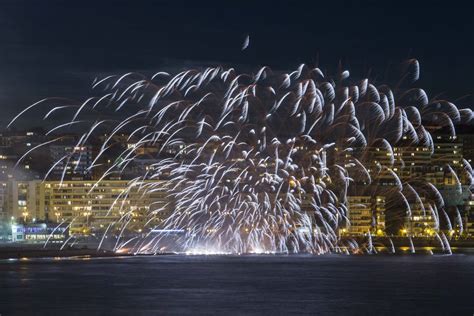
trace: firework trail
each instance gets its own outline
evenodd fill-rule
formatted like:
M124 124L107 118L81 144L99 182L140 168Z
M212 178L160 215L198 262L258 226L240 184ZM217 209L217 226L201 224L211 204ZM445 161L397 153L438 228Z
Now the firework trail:
M250 37L251 36L247 35L242 46L242 50L241 48L242 51L248 48L250 41Z
M153 146L161 153L176 152L155 163L152 170L130 181L130 186L116 201L126 197L131 190L138 187L141 192L167 192L170 202L159 208L150 208L146 222L150 232L136 247L135 252L157 252L162 236L151 235L154 228L186 231L179 241L185 249L216 249L222 252L238 253L259 252L307 252L319 254L339 250L339 228L348 222L347 194L350 187L362 187L365 194L389 196L401 202L405 213L409 212L411 204L428 205L427 211L439 222L439 214L444 206L442 197L434 185L422 180L403 182L392 169L395 159L393 151L394 146L421 146L433 153L434 148L430 130L446 127L454 136L454 124L472 122L472 110L459 108L445 100L430 100L424 90L417 88L404 88L419 79L419 61L411 60L405 64L405 71L400 82L393 89L386 85L377 85L367 79L356 81L350 79L349 71L343 70L331 77L325 75L322 70L302 64L293 72L281 73L264 66L253 74L239 73L233 68L190 69L174 75L163 72L156 73L150 80L134 72L94 81L93 90L101 93L81 103L48 99L36 103L15 117L12 123L26 112L46 108L44 117L57 123L49 132L57 134L73 127L83 130L76 147L86 145L94 135L107 134L93 163L89 166L90 170L102 167L101 159L107 156L116 135L126 132L135 144L114 155L113 163L102 172L98 182L114 174L124 172L136 158L138 149ZM386 163L379 162L375 169L369 169L373 147L388 153L389 159ZM72 153L61 158L66 167L76 165L81 158ZM125 214L117 224L123 233L129 220ZM393 183L389 186L378 185L379 180L389 178ZM472 177L472 168L464 161L465 171ZM350 240L344 247L357 248L357 244ZM243 49L249 44L247 36ZM58 117L65 119L57 125ZM155 218L164 218L157 224Z

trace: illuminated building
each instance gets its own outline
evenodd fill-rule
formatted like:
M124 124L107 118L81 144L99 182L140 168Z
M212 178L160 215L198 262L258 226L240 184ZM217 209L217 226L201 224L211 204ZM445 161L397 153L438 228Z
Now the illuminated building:
M434 166L442 166L449 165L456 169L462 166L463 152L463 144L457 136L437 135L439 136L434 137L434 152L432 156L431 165Z
M463 145L463 158L467 160L470 164L474 161L474 137L472 133L468 134L459 135Z
M394 150L395 165L393 169L399 176L403 181L423 177L426 171L429 167L431 163L431 151L426 147L395 147Z
M474 237L474 194L471 193L471 197L470 198L466 203L466 211L464 214L463 219L463 223L464 235L470 237Z
M7 183L5 182L0 182L0 221L6 221L7 219L7 212L5 207L7 194Z
M138 227L143 224L146 219L145 214L151 211L161 208L167 203L166 196L160 192L149 193L145 196L138 186L133 187L131 191L127 193L128 181L122 180L103 180L95 186L96 182L92 181L65 181L62 183L59 181L48 181L40 184L39 193L39 208L44 210L45 216L48 220L73 222L71 226L71 233L85 232L103 229L113 222L117 221L122 217L130 217L131 223Z
M44 219L44 212L38 207L37 200L37 186L41 181L38 180L24 181L11 180L6 183L6 193L4 197L5 203L5 207L7 218L12 218L18 222L31 222L37 220Z
M68 230L67 225L63 225L58 227L56 224L36 223L31 223L26 225L18 224L11 224L11 234L9 239L14 242L22 242L30 244L38 243L42 244L46 242L54 244L55 243L62 243L67 239L68 235Z
M472 216L470 211L470 203L472 203L472 195L470 189L470 173L465 170L464 155L464 146L472 148L472 138L465 135L460 137L441 134L436 134L433 138L434 143L433 154L429 147L403 146L393 147L393 158L391 152L381 147L375 147L370 150L368 156L363 158L364 164L372 175L376 175L378 185L388 186L395 185L394 177L388 172L383 172L383 166L396 173L403 184L415 181L425 181L434 185L443 197L445 206L444 210L449 218L449 221L443 216L440 223L434 223L435 219L430 215L425 215L423 209L429 210L429 208L412 205L413 215L403 220L402 227L398 234L407 235L428 236L434 234L433 226L437 229L447 229L452 226L455 231L460 231L464 228L469 227ZM402 218L398 215L393 215L391 210L391 218L397 221ZM459 225L459 215L464 219L464 225ZM472 149L468 153L472 153Z
M135 158L128 166L120 175L122 179L133 179L139 175L143 175L147 174L151 176L155 170L154 166L160 161L159 159L147 158Z
M89 167L92 163L93 159L92 148L91 146L80 146L80 147L72 145L53 145L49 147L52 161L58 162L53 168L51 175L54 179L88 179L92 176Z
M385 198L381 196L377 196L373 197L369 196L348 196L347 199L349 218L350 223L347 229L348 234L353 236L370 234L385 235Z
M79 181L47 181L43 182L36 180L31 181L10 181L7 186L6 202L7 217L12 217L18 222L48 221L55 222L72 222L71 233L87 233L91 231L104 229L110 224L122 217L129 217L131 222L130 227L140 227L146 219L145 214L163 207L168 201L166 195L161 192L156 192L145 194L136 185L127 195L128 181L122 180L103 180L95 186L96 182L83 180ZM160 214L166 215L164 211Z
M393 152L380 147L374 147L369 150L367 155L362 160L370 173L372 174L376 173L379 183L383 185L395 185L396 183L390 173L386 172L379 172L383 166L389 168L397 174L400 178L403 181L416 178L423 177L430 165L431 161L431 153L428 147L421 147L408 146L404 147L392 147Z
M437 214L431 210L430 205L425 199L426 198L421 197L417 203L410 203L410 211L405 217L403 227L400 232L400 235L404 236L419 237L430 237L434 236L439 229L439 222L435 214Z

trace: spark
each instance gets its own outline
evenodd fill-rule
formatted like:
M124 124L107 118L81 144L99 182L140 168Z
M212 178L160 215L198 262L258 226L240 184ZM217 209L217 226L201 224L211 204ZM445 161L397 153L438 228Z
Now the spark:
M250 37L248 34L245 38L244 42L243 43L241 51L242 49L242 51L247 49L249 45L250 41Z

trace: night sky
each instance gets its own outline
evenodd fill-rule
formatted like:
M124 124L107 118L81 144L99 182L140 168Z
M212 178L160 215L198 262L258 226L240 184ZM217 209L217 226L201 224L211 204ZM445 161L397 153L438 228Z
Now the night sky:
M189 67L215 65L235 65L247 69L268 65L275 69L287 70L295 68L302 62L319 64L322 69L335 70L339 61L350 70L353 77L365 77L370 69L373 76L382 81L387 70L408 58L418 58L421 64L421 85L430 95L443 94L453 100L469 95L456 102L462 106L471 106L473 102L474 45L473 38L474 25L470 6L454 1L339 1L286 1L242 1L234 2L118 0L114 1L0 0L0 109L4 114L0 116L0 129L17 111L46 96L65 96L81 99L88 95L90 84L95 77L132 71L148 74L161 70L176 71ZM250 47L244 51L240 49L246 34L250 34Z

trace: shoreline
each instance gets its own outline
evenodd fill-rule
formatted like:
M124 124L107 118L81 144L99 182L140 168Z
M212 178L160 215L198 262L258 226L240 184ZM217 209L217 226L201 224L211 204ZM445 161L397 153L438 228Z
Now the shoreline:
M117 253L108 250L86 249L65 249L61 250L57 248L42 248L42 244L41 246L26 247L24 244L20 247L16 247L12 246L4 247L0 246L0 259L19 259L46 258L61 258L84 257L108 257L131 256L131 254Z
M4 248L0 247L0 260L21 260L47 258L61 259L76 258L104 258L127 257L142 257L151 256L180 255L184 256L187 254L171 253L145 254L116 253L108 250L86 249L66 249L62 250L56 249L48 249L28 248L24 247L18 248L12 247ZM415 247L415 252L410 251L413 249L405 246L400 247L396 247L396 252L392 253L387 247L375 247L378 252L373 254L359 253L351 253L352 256L376 255L383 256L390 255L394 256L417 255L433 255L448 254L440 247ZM452 254L474 255L474 247L452 247ZM248 255L271 255L278 256L282 254L242 254L243 256ZM340 252L334 252L331 254L340 255L348 255ZM293 254L283 254L285 256L290 256Z
M58 258L56 259L79 258L105 258L122 257L145 256L152 256L155 254L136 254L124 252L115 252L111 250L102 249L98 249L91 245L80 247L66 248L61 250L59 245L50 244L46 247L42 244L33 244L7 243L5 244L0 244L0 260L11 259ZM414 238L410 239L401 237L397 238L379 237L374 237L371 242L372 246L375 250L375 254L382 255L416 255L449 254L448 250L444 249L437 239L433 238ZM474 239L453 239L448 243L453 254L463 254L470 255L474 254ZM367 238L362 237L348 238L342 237L341 242L350 240L355 241L362 249L366 249L370 246ZM157 256L175 254L179 255L179 253L168 252L170 253L158 253ZM350 254L357 256L367 254L362 251ZM341 247L342 251L334 251L333 254L344 254L345 250Z

